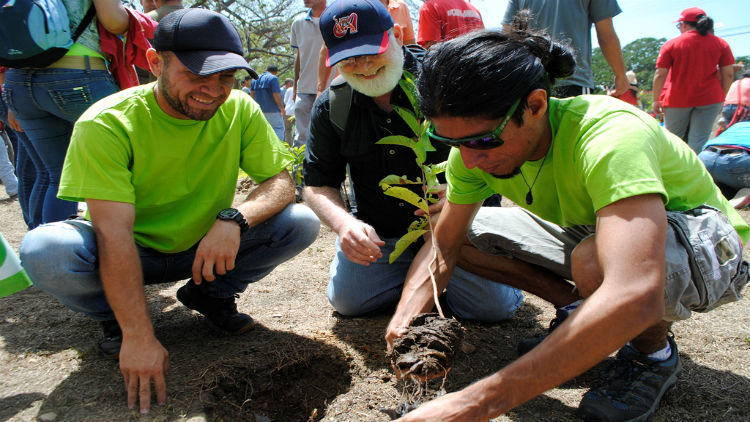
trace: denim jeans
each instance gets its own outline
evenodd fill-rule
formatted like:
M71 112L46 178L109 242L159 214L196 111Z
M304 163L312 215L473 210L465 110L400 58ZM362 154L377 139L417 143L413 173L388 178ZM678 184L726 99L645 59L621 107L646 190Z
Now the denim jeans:
M284 141L284 119L280 112L275 112L267 113L263 113L268 122L272 127L279 140Z
M31 147L28 138L24 132L17 132L10 128L8 124L8 111L5 102L0 99L0 119L5 125L5 131L11 139L17 139L14 146L16 157L16 172L18 183L18 199L24 221L29 229L36 227L41 219L41 205L34 209L30 209L30 198L38 176L37 165L41 165L41 161Z
M709 146L699 154L699 157L704 164L716 183L721 189L730 198L735 195L738 190L746 187L750 187L750 152L742 149L720 149Z
M18 194L18 181L15 173L15 169L13 163L11 163L4 140L2 140L2 145L0 145L0 180L4 185L6 193L10 197Z
M399 300L408 270L415 256L415 248L407 248L397 260L389 264L389 254L394 250L397 239L384 239L386 245L380 248L383 255L378 261L366 266L349 261L341 250L339 238L336 242L336 255L330 267L330 279L327 289L328 301L340 314L352 316L361 315L395 306ZM515 288L483 278L456 267L446 291L446 300L450 309L457 317L486 322L495 322L511 318L523 299L523 293Z
M725 104L722 109L722 116L727 124L728 126L731 121L738 107L738 104ZM747 115L743 118L737 120L737 122L744 121L750 121L750 107L746 106L741 106L748 111Z
M30 200L30 204L41 204L42 214L40 224L50 222L63 220L77 213L77 203L57 199L57 193L63 164L72 132L74 123L83 112L96 101L117 91L117 87L109 72L101 70L54 69L9 69L6 74L6 79L2 95L8 107L14 114L30 141L31 146L41 161L42 170L47 174L37 178Z
M112 320L114 316L104 294L99 271L96 236L90 222L77 219L43 225L28 233L21 242L20 253L23 265L36 287L54 296L63 304L74 311L83 313L96 320ZM235 268L224 275L217 275L213 282L204 282L199 285L201 292L209 297L226 298L244 291L249 283L260 280L280 264L292 258L312 243L318 235L319 221L315 214L304 205L293 204L288 206L270 219L250 229L242 235L239 250L235 260ZM144 284L156 284L189 279L198 243L184 252L169 254L137 246L141 262Z

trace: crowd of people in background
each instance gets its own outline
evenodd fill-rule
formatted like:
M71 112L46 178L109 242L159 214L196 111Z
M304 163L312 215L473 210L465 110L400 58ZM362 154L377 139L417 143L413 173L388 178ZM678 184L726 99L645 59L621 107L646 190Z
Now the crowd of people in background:
M622 11L617 1L510 0L500 28L486 30L480 11L468 0L426 0L419 9L416 33L407 4L400 0L302 0L306 10L291 21L288 40L294 51L293 75L280 81L279 63L271 63L259 75L247 64L240 35L225 16L202 9L184 9L180 0L141 0L143 13L125 7L120 0L64 0L72 26L86 26L64 57L43 68L0 68L0 124L12 148L0 148L0 178L8 198L18 200L29 233L21 246L22 258L35 285L102 324L101 352L120 358L131 407L139 400L131 388L154 382L159 403L165 401L167 354L153 333L140 285L190 279L176 294L181 302L227 332L237 334L253 328L254 320L236 309L234 297L314 241L320 221L338 234L327 293L332 308L346 316L398 308L386 332L388 345L402 335L412 316L435 306L426 274L429 244L419 242L390 265L389 256L415 216L401 201L384 196L378 181L390 174L419 176L411 149L374 144L387 135L410 136L411 128L393 109L411 105L400 85L405 70L418 77L421 112L433 120L428 132L437 147L426 156L429 163L448 161L448 172L431 212L441 212L435 234L444 264L436 274L448 308L459 318L495 322L512 317L526 290L545 299L557 309L547 336L522 341L519 359L501 372L529 382L480 381L493 391L515 389L514 400L489 402L471 387L422 406L404 420L464 419L497 415L578 374L618 350L617 364L637 361L659 380L645 392L604 379L583 397L580 413L591 420L646 420L680 372L677 345L668 327L702 309L688 286L692 278L665 283L663 275L692 270L665 263L663 254L690 259L666 217L707 220L722 236L709 241L722 246L732 270L713 272L722 287L712 306L734 299L747 279L747 263L742 261L742 240L748 242L748 226L733 209L750 206L750 71L736 75L737 63L727 42L714 34L714 20L695 6L681 11L675 25L680 34L662 45L654 69L652 110L641 110L645 102L635 73L627 68L613 21ZM170 180L180 187L163 198L159 189L170 190L159 174L176 161L167 146L152 147L152 139L172 139L177 132L194 154ZM593 96L592 27L614 79L609 95ZM293 158L289 148L306 145L305 151L303 205L294 204L294 182L285 171ZM241 168L261 184L238 208L231 207L236 173ZM520 207L491 210L481 202L492 194L506 196ZM566 162L576 162L580 185L565 185ZM359 206L352 212L339 190L348 183ZM180 259L179 269L159 278L155 276L174 256ZM515 154L510 166L492 154L503 145ZM632 284L628 271L637 261L645 287ZM546 366L553 356L568 363L560 373ZM122 91L136 68L141 85ZM569 353L577 342L593 345L583 354ZM636 228L620 221L640 219L650 224ZM114 261L118 252L131 267L129 272ZM624 258L615 253L623 244L634 248ZM112 45L129 53L123 58L109 53ZM79 201L89 204L85 218L79 216ZM211 149L204 146L204 132L214 137ZM627 192L611 188L619 183L635 187ZM151 400L140 397L141 410L147 411ZM470 412L460 403L482 402ZM240 83L234 79L238 69L247 73ZM664 299L664 287L680 293ZM632 310L645 305L655 308L647 313ZM184 197L200 197L195 208ZM199 170L207 161L218 167Z

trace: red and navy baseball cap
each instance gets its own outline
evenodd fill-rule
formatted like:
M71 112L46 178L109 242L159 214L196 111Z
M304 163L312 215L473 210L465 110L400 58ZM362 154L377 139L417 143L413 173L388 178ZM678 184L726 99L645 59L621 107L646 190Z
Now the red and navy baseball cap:
M203 76L233 69L246 69L253 78L257 79L258 75L248 64L243 56L244 50L238 31L226 17L218 13L204 9L196 8L187 8L170 13L160 21L155 31L152 45L158 51L172 51L182 63L186 67L194 74Z
M379 0L336 0L325 9L320 18L319 24L323 40L328 50L326 65L330 67L344 59L356 56L381 54L387 50L389 42L388 30L394 26L394 22L387 9Z

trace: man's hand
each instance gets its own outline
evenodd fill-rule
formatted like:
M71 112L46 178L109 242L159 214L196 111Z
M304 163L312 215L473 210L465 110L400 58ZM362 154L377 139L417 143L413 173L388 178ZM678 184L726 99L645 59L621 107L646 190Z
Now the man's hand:
M392 350L394 341L399 338L406 334L408 326L397 324L392 320L387 328L385 337L387 349L388 353Z
M437 186L434 192L438 195L438 200L436 203L428 205L428 209L431 216L437 215L442 209L446 201L446 194L447 184L442 184ZM421 209L418 208L414 213L416 216L421 217L425 216L425 212ZM426 186L423 188L426 190Z
M615 79L615 88L613 94L616 98L626 93L630 88L630 84L626 76L618 77L616 74Z
M124 335L119 358L120 368L123 375L127 394L127 403L129 408L133 409L138 401L140 408L140 412L145 414L149 411L151 398L151 381L153 381L156 392L158 405L163 405L166 401L166 386L165 377L169 368L168 353L155 337L151 336L144 339L134 339Z
M215 275L222 275L234 269L236 256L240 245L240 227L236 222L225 220L216 220L212 227L199 243L192 269L194 284L201 284L203 279L210 282L215 280Z
M662 115L664 111L663 108L662 101L656 100L654 100L652 105L653 109L654 112L659 115Z
M458 392L450 393L429 402L410 412L402 418L397 419L398 422L435 421L488 421L490 418L482 410L478 404L478 400L467 393L467 388Z
M358 264L366 266L382 257L382 253L379 248L386 243L380 239L373 227L359 220L353 218L345 224L338 234L340 238L340 244L342 251L349 260Z

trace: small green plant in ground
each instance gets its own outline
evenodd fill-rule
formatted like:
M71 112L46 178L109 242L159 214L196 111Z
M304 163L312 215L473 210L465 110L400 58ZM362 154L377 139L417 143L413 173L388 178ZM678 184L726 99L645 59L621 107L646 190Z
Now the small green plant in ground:
M403 252L410 245L431 229L430 222L429 204L436 203L439 199L437 193L439 183L437 179L437 175L445 171L446 162L435 164L425 164L427 152L435 151L426 132L429 123L420 112L417 103L417 93L414 75L405 70L404 77L398 82L406 94L412 106L412 110L393 105L393 108L408 125L414 133L414 137L400 136L388 136L379 140L376 144L400 145L412 149L416 157L416 163L420 168L423 175L415 180L410 180L405 176L389 175L382 179L379 183L385 194L405 201L424 211L425 217L420 218L411 223L406 234L400 238L389 258L390 263L394 262ZM407 185L422 185L422 196L405 187Z
M305 155L306 145L303 145L295 147L289 146L288 144L284 143L292 154L294 156L294 160L287 165L286 169L292 177L297 185L301 185L303 177L302 171ZM238 175L238 181L250 178L244 171L240 169Z
M393 108L412 130L414 137L398 136L387 136L378 141L377 144L399 145L411 148L416 157L416 163L421 170L422 176L412 181L405 176L391 175L385 177L379 183L385 194L405 201L424 211L425 216L416 220L410 224L406 234L398 240L393 251L389 256L389 262L393 263L403 252L410 245L433 228L428 204L434 204L440 200L437 193L439 184L436 176L445 171L446 162L435 164L425 164L427 152L437 151L432 145L427 134L427 129L431 123L420 113L417 102L417 92L414 75L405 70L404 77L398 82L406 94L411 105L411 110L394 105ZM438 299L438 293L434 273L430 269L430 276L433 288L433 297L439 316L444 317ZM421 196L408 189L403 185L421 185L423 194ZM431 268L437 257L437 250L433 236L429 236L432 243L433 258L429 265Z
M296 146L297 147L288 146L289 150L294 156L294 161L287 165L287 169L292 176L295 182L298 186L302 184L303 178L303 174L302 174L304 158L305 158L306 145Z

